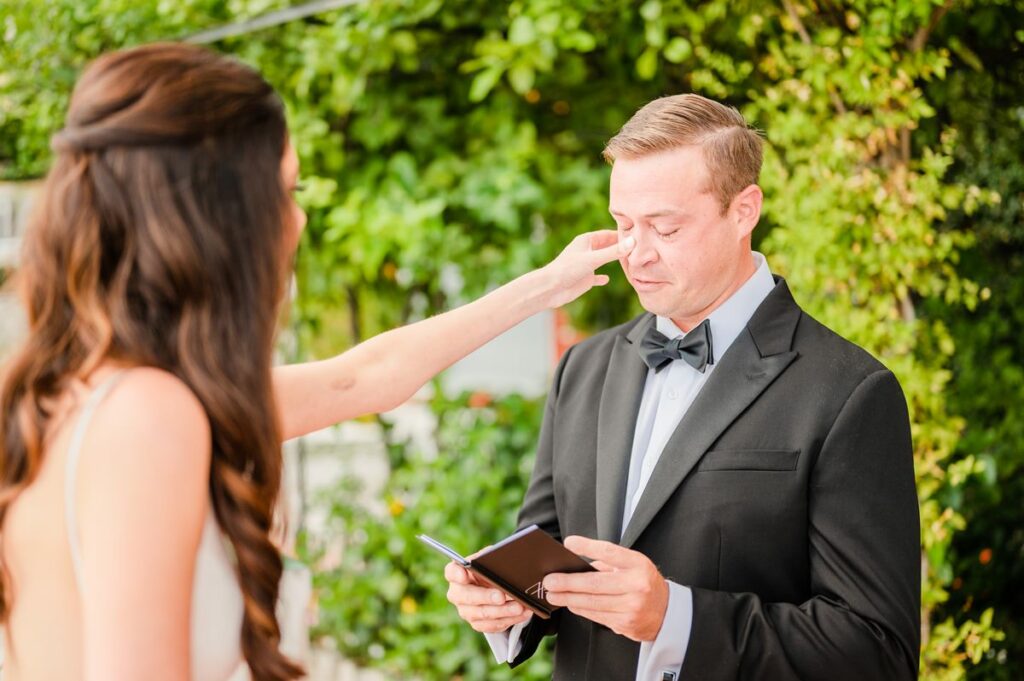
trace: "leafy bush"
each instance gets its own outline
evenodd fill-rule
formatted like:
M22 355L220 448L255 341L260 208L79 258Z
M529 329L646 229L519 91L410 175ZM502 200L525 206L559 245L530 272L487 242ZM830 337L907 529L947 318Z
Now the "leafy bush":
M388 513L381 517L357 505L344 502L355 492L350 478L333 494L332 523L328 542L341 541L341 559L334 567L314 573L321 618L314 635L331 638L344 655L360 664L375 666L398 677L429 680L470 679L550 679L551 666L547 655L538 655L516 670L496 664L483 636L469 627L446 599L445 560L414 537L424 532L467 554L504 537L515 529L515 518L530 472L544 402L512 395L493 400L485 394L465 394L456 398L436 397L431 404L438 417L437 451L424 451L408 442L391 442L388 447L391 469L386 501ZM322 560L329 546L307 546L310 561Z
M964 254L958 270L993 292L992 299L972 314L956 314L948 309L934 309L931 315L946 320L956 347L949 402L967 423L957 448L961 458L973 458L985 466L985 475L969 478L963 486L950 487L943 503L961 513L965 522L951 544L949 563L953 577L949 601L942 606L943 616L961 620L965 613L994 608L993 624L1006 632L1006 641L995 645L968 674L967 678L1009 681L1020 678L1024 651L1024 515L1024 423L1020 416L1020 405L1024 405L1024 297L1024 164L1020 163L1024 139L1024 112L1020 107L1019 75L1024 71L1024 51L1001 49L998 36L1006 36L1024 24L1024 3L1010 6L980 8L968 21L950 25L947 29L958 46L957 57L967 63L988 65L986 69L957 70L929 86L930 99L936 103L939 119L961 131L951 174L969 183L997 189L1002 201L982 208L972 220L956 211L947 222L949 229L971 225L977 244ZM978 101L991 103L979 108Z

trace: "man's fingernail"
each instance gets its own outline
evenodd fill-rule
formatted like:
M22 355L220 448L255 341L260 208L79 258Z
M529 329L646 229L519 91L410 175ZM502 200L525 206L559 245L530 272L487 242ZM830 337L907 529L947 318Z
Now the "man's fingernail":
M491 594L491 601L495 604L501 604L504 600L503 596L500 592L494 591Z

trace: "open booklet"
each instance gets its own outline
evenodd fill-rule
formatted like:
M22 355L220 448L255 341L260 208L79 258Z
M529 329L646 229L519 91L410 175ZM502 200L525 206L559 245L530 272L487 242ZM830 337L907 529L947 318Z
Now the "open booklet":
M560 607L548 603L542 581L546 575L554 573L575 573L595 570L588 562L568 549L536 525L531 525L482 551L471 559L465 558L453 549L426 535L416 535L420 540L478 576L485 582L501 590L543 619L547 619Z

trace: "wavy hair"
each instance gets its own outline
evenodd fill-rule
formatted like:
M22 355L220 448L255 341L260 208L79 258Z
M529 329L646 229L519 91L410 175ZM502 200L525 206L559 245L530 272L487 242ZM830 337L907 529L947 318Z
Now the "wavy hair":
M282 561L269 536L281 480L281 439L271 385L272 348L288 264L286 229L288 198L280 168L288 137L282 103L269 84L252 68L203 48L165 42L103 55L88 67L74 88L65 128L52 138L55 157L24 239L23 256L16 276L29 319L28 338L8 362L0 387L0 528L9 505L40 471L53 399L108 359L166 370L184 381L203 404L212 430L211 501L219 525L234 547L245 608L240 647L257 681L291 679L304 672L279 651L280 632L275 612ZM0 615L8 615L11 595L0 590Z

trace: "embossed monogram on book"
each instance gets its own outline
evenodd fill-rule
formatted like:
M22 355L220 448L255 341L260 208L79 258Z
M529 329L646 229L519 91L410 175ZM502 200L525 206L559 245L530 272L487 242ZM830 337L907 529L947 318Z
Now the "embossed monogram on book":
M547 592L543 585L543 581L540 581L535 584L526 590L527 594L535 597L540 600L546 600L546 594Z

